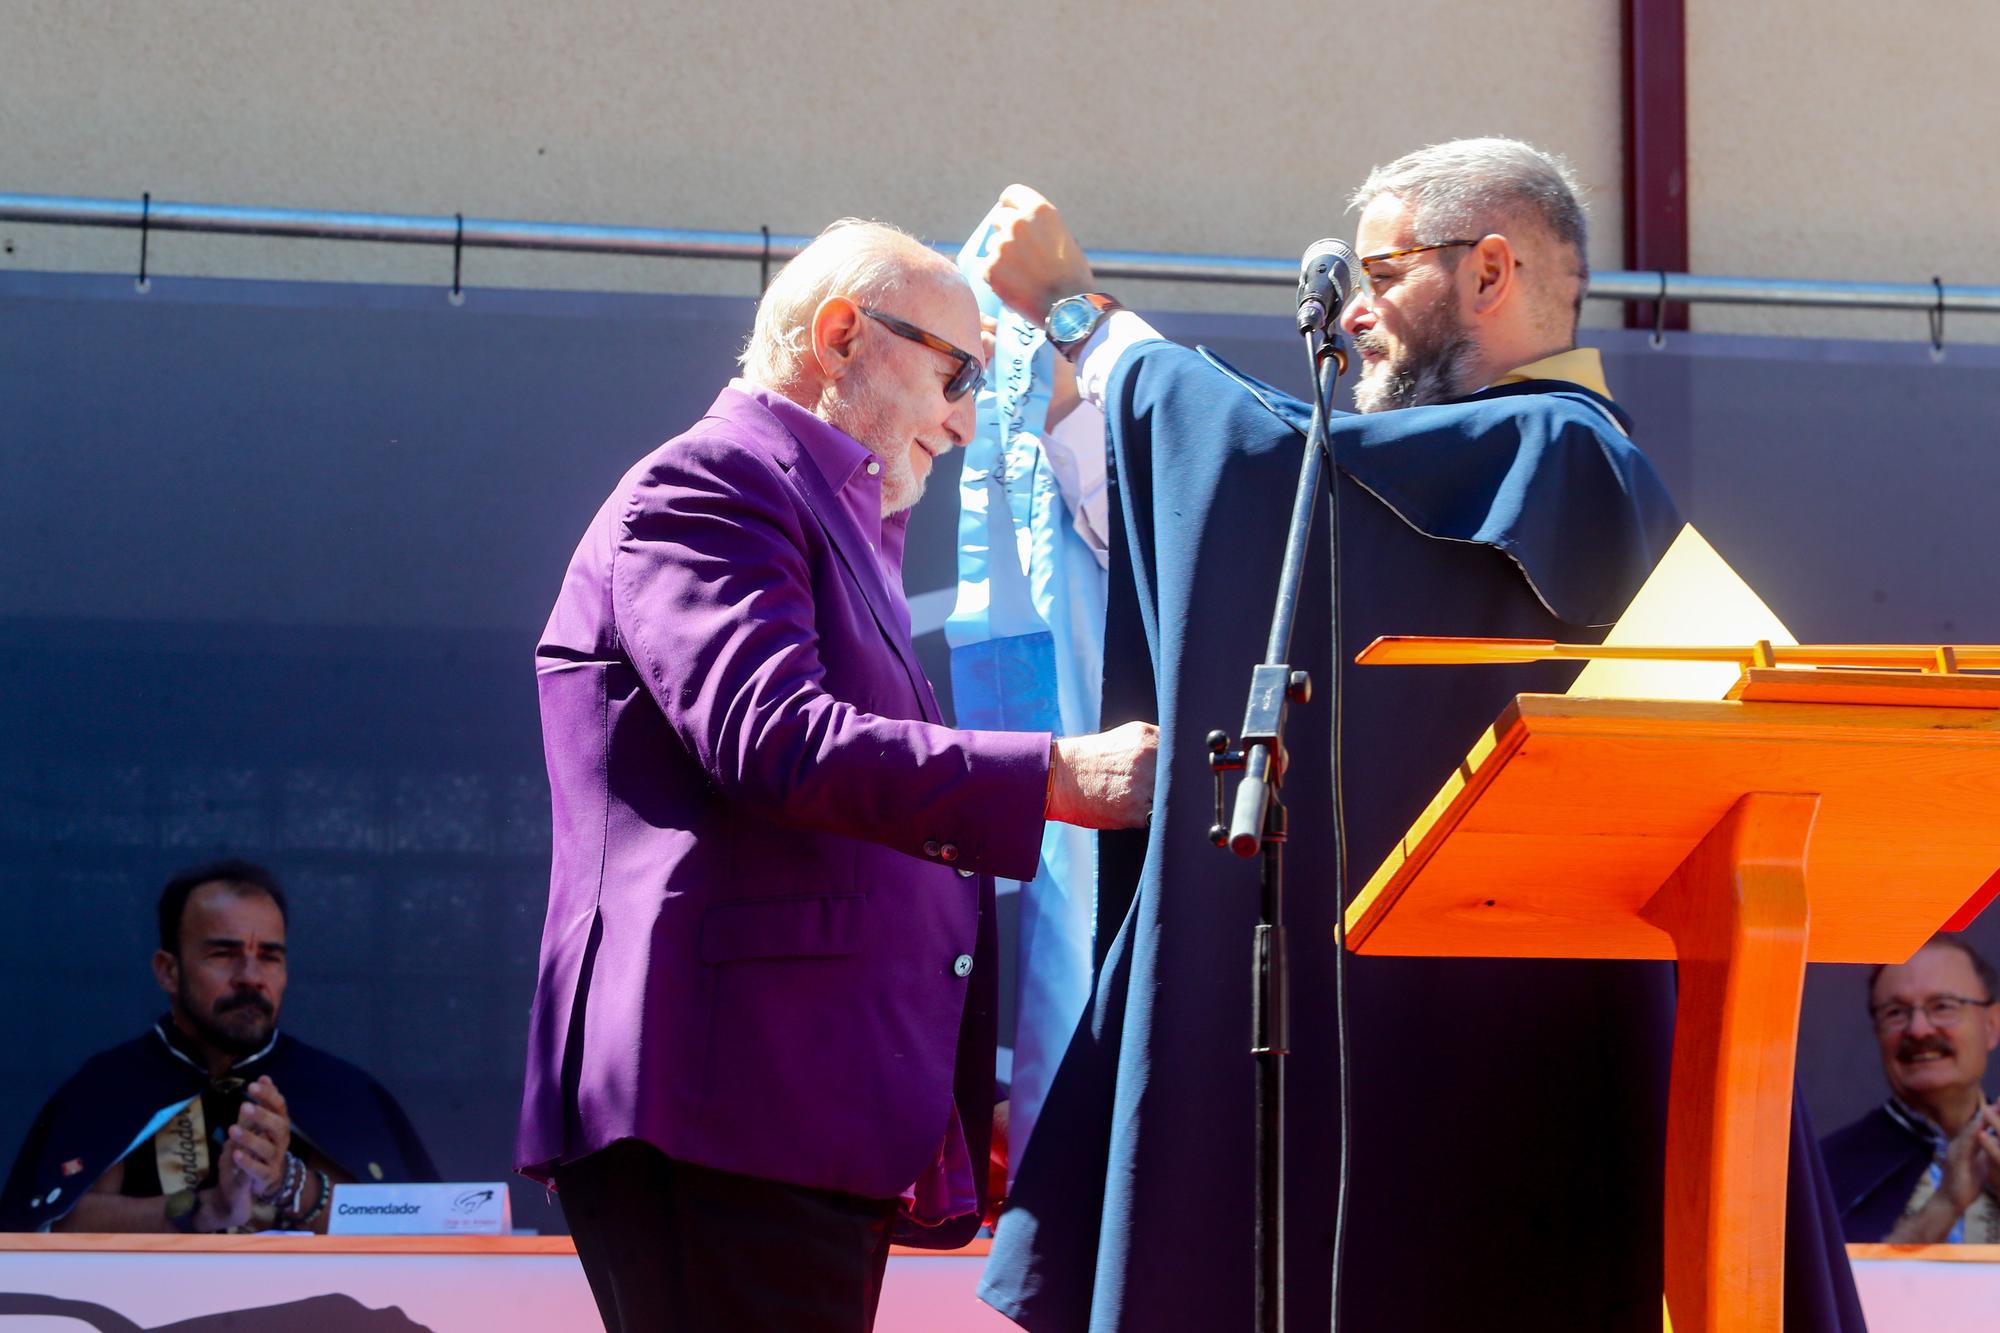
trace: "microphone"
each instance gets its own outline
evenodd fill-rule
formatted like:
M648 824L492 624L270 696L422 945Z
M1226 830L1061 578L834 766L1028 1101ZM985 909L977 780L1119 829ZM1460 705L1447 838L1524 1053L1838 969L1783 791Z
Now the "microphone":
M1313 243L1303 255L1298 293L1297 325L1300 333L1325 332L1347 301L1358 260L1350 246L1339 239L1327 238Z

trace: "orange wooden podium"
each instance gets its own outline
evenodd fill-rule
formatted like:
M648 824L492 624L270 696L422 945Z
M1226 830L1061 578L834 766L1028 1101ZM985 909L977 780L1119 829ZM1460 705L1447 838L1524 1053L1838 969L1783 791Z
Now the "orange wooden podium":
M1667 1144L1666 1299L1676 1333L1780 1329L1788 1136L1800 999L1806 962L1902 962L1938 929L1970 920L2000 885L2000 678L1851 671L1748 670L1732 701L1683 702L1522 695L1504 712L1347 910L1348 947L1360 953L1447 956L1678 959L1679 986Z

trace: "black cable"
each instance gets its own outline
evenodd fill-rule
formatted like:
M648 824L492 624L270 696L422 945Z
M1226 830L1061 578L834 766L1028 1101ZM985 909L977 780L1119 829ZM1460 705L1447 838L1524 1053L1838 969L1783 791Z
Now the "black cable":
M1930 331L1931 351L1934 359L1942 358L1944 351L1944 334L1945 298L1940 275L1934 275L1933 284L1936 291L1936 300L1934 306L1928 313Z
M463 299L461 284L464 219L463 212L455 213L455 231L453 255L453 281L450 298L453 304L461 303Z
M1331 778L1334 849L1335 920L1334 1007L1336 1034L1338 1149L1336 1204L1333 1235L1329 1330L1337 1330L1352 1155L1350 1101L1351 1078L1346 980L1346 948L1347 850L1345 834L1343 767L1341 750L1344 690L1341 683L1339 471L1328 429L1324 465L1328 474L1329 533L1331 717ZM1312 353L1313 384L1321 420L1331 426L1332 410L1320 372L1320 354Z
M762 252L760 262L760 294L768 289L770 279L771 233L768 224L759 224L762 237Z

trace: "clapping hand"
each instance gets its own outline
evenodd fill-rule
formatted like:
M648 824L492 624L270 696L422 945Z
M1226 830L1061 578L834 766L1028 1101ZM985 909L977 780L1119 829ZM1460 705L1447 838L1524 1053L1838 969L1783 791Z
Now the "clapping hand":
M2000 1103L1988 1103L1964 1126L1948 1145L1940 1191L1948 1197L1960 1215L1975 1201L1983 1189L2000 1195Z
M247 1224L258 1201L268 1202L283 1183L291 1130L286 1102L269 1077L261 1077L249 1085L236 1122L228 1128L219 1161L217 1187L203 1194L201 1230L219 1231Z

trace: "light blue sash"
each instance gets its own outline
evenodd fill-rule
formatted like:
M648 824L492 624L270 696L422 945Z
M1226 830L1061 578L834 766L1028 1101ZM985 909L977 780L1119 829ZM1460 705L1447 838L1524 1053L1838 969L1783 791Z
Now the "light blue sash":
M1002 306L978 273L991 227L989 218L960 253L959 264L997 330L988 383L978 394L978 431L965 450L960 486L959 579L955 608L946 622L956 723L967 728L1086 734L1099 729L1106 577L1075 527L1041 443L1050 396L1054 353L1040 330ZM1089 992L1097 870L1095 834L1052 822L1045 827L1039 870L1029 883L1000 882L1000 892L1019 892L1018 985L1011 1078L1009 1175L1021 1154Z

